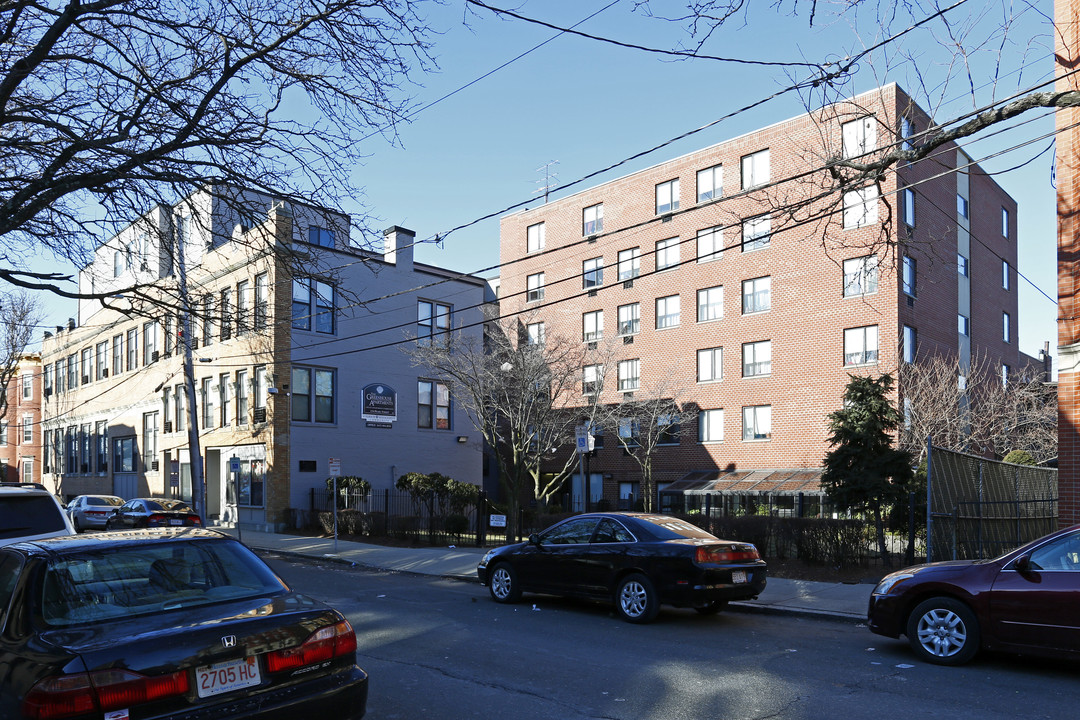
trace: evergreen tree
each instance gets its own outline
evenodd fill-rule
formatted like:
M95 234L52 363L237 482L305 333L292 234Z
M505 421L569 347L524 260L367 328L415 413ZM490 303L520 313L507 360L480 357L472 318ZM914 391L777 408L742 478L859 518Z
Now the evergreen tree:
M880 553L888 567L889 559L884 531L884 513L894 504L902 500L913 477L912 456L906 451L894 447L895 435L900 425L900 416L888 397L895 383L891 375L885 374L877 378L852 376L843 396L844 406L828 416L831 449L825 457L822 485L830 501L841 508L866 512L873 516Z

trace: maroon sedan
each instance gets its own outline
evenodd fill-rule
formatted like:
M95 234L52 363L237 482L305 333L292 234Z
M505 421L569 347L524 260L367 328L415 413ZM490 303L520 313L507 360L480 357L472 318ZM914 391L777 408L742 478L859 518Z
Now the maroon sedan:
M1080 524L1043 537L992 560L939 562L915 566L891 574L882 579L871 595L868 613L869 629L878 634L895 638L905 633L912 648L923 660L944 665L958 665L971 660L980 649L1057 657L1080 658L1080 537Z

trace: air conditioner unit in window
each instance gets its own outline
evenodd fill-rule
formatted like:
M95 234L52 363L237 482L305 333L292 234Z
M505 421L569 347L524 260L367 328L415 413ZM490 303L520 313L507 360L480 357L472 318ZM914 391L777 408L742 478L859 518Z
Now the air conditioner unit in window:
M87 463L82 463L80 467L82 473L84 473L84 474L89 472L89 467Z
M623 282L623 285L624 289L629 289L633 287L633 280L631 279L632 280L627 280Z
M89 384L90 380L90 379L88 375L84 375L83 377L82 375L82 384L84 385Z
M159 351L154 350L151 354L151 362L156 362L160 359L160 355Z
M596 350L598 347L598 343L596 342L588 342L586 345L587 350Z
M624 392L623 395L623 399L626 403L627 402L633 401L634 397L634 393L632 392Z
M108 378L109 376L109 372L108 368L104 368L102 371L102 378Z
M253 409L253 421L256 423L266 423L266 407L257 407Z
M167 421L163 423L163 433L171 433L173 430L173 426L172 422Z
M45 388L43 392L43 393L46 398L51 396L52 392L52 388Z
M151 463L151 470L155 472L159 470L159 461L154 459Z
M627 335L623 337L623 341L624 345L632 344L634 341L634 336L632 335Z

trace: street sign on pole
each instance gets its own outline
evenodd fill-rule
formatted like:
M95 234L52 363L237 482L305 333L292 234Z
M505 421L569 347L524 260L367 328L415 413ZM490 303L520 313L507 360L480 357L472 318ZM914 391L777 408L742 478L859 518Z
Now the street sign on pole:
M578 453L582 453L590 451L589 442L589 434L587 426L583 425L575 426L576 448Z
M329 458L328 464L330 477L341 477L341 462L340 458Z

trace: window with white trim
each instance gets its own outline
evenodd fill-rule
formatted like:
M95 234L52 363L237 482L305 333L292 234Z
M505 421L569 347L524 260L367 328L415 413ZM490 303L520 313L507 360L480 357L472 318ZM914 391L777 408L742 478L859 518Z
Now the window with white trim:
M429 346L434 342L444 344L448 338L448 333L451 324L452 310L450 305L430 301L418 300L417 343L421 346Z
M878 205L879 191L877 185L870 185L863 188L846 192L843 197L844 208L843 213L843 225L845 229L851 229L865 227L877 222L878 214Z
M763 376L771 374L771 340L742 344L742 371L743 377Z
M723 286L715 286L713 287L701 289L697 291L697 322L704 322L723 319L723 307L724 297Z
M911 363L915 362L917 351L917 332L915 328L906 324L903 328L902 341L902 355L904 362Z
M632 248L618 252L618 281L625 281L638 277L640 273L640 248Z
M969 267L968 258L961 253L957 253L957 264L958 274L963 277L969 277Z
M741 188L745 190L768 183L770 178L770 159L769 150L765 149L741 158Z
M758 406L748 406L743 408L743 433L742 437L744 441L767 440L771 439L771 405L760 405Z
M335 334L336 301L336 291L334 285L311 278L294 278L292 285L292 327L296 329L309 330L325 334ZM256 326L260 321L258 276L256 282ZM266 308L262 313L265 322Z
M901 278L902 291L909 296L915 297L917 288L916 282L917 280L917 273L916 260L909 256L904 256L902 261Z
M544 221L527 227L527 252L537 252L544 249L546 241L546 229Z
M844 334L844 367L872 364L878 362L878 325L845 329Z
M723 347L715 347L713 348L699 349L697 352L697 382L701 383L718 381L723 378Z
M863 296L876 293L878 288L878 259L875 254L846 260L843 264L844 286L843 291L845 297Z
M655 214L659 215L671 212L679 208L679 178L671 180L655 185Z
M1002 207L1001 211L1002 229L1002 235L1007 238L1009 237L1010 223L1010 214L1008 208Z
M291 395L292 401L292 420L299 422L312 422L320 424L332 424L335 418L336 392L336 372L331 369L325 369L302 367L293 367ZM239 424L244 424L246 420L237 419ZM238 381L238 391L242 390ZM247 386L246 377L243 385Z
M957 196L957 215L964 218L969 218L969 202L967 198L958 193Z
M700 443L717 442L722 442L724 438L724 413L723 409L707 409L699 411L698 420L698 426L699 432L698 439Z
M632 303L618 307L618 335L622 336L633 335L640 332L640 303Z
M717 165L701 170L697 171L697 203L707 202L719 198L723 196L723 165Z
M673 295L656 299L656 329L662 329L676 327L680 324L680 295Z
M1011 281L1010 266L1006 260L1001 260L1002 274L1002 288L1005 290L1009 290L1011 286Z
M905 188L901 191L902 201L903 219L906 226L913 229L916 225L915 200L915 191L911 188Z
M583 288L587 289L602 286L603 282L603 257L597 257L583 261Z
M640 385L640 359L630 359L624 360L618 362L618 390L625 392L637 390Z
M742 281L742 315L765 312L771 309L771 275Z
M962 336L970 336L970 321L967 316L958 313L958 333Z
M770 243L771 218L768 214L745 220L742 224L742 252L748 252L768 247Z
M842 154L844 159L856 158L876 149L877 129L876 122L873 117L869 116L842 124Z
M602 232L603 228L603 203L583 208L583 236L590 236Z
M1009 312L1003 312L1002 317L1002 340L1007 343L1011 342L1011 318Z
M678 266L680 253L680 242L678 237L673 237L656 242L656 268L658 271Z
M582 378L582 391L583 395L593 395L597 394L602 390L603 374L603 366L598 364L584 366Z
M530 323L526 325L527 337L528 344L531 346L540 346L544 345L546 335L545 332L545 324L542 322Z
M702 263L721 259L724 243L722 227L718 226L710 228L699 230L697 234L697 262Z
M430 380L418 380L418 428L441 430L451 430L450 404L450 396L448 386L441 382Z
M593 342L602 339L603 335L603 309L589 312L583 314L582 319L583 329L582 338L584 342Z
M544 300L545 290L545 273L542 272L528 275L527 280L527 293L526 302L538 302Z

